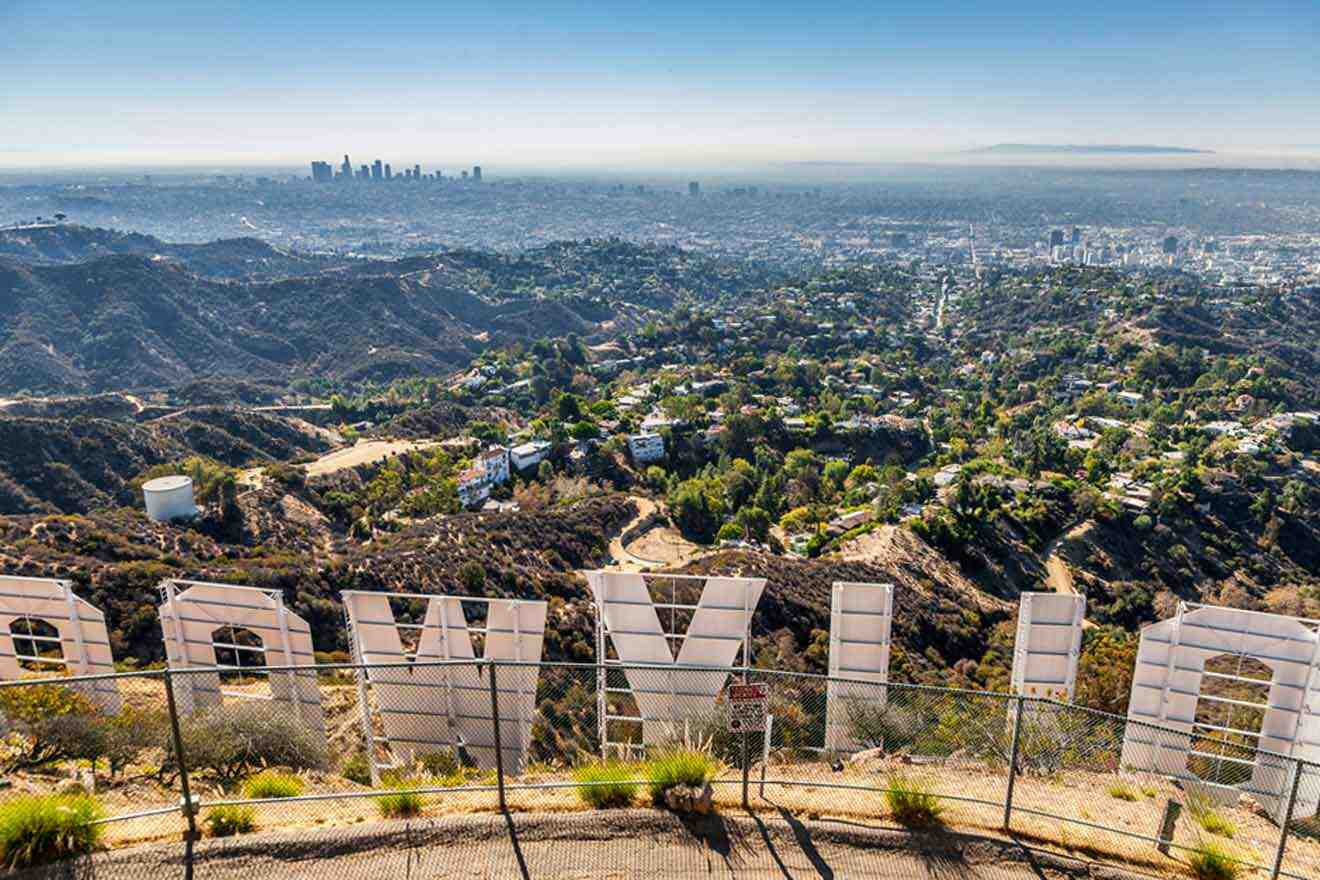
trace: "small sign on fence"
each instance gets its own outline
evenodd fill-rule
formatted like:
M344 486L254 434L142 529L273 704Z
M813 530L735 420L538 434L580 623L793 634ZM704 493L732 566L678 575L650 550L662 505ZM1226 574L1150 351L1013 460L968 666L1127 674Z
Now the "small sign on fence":
M763 684L736 684L728 686L728 694L730 709L728 729L734 733L759 733L765 730L768 702L767 687Z

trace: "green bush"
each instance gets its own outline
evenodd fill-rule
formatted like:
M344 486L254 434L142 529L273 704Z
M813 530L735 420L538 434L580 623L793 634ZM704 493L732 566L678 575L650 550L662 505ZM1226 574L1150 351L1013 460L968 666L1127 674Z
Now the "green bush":
M1110 796L1116 799L1129 802L1137 801L1137 795L1131 786L1123 782L1119 781L1110 784L1107 789Z
M15 870L44 865L91 852L100 845L102 826L89 824L103 815L98 801L87 795L19 796L0 805L0 869Z
M370 764L366 754L360 751L352 754L344 761L340 768L340 775L352 782L362 785L371 785L372 782Z
M631 805L640 787L635 780L641 775L641 769L635 765L616 761L593 762L574 771L574 778L581 784L576 790L579 800L596 809L622 808Z
M1193 792L1188 794L1186 801L1186 808L1200 827L1207 832L1227 838L1233 838L1236 831L1235 825L1221 814L1215 810L1212 801L1204 795Z
M647 762L646 771L649 792L653 803L658 806L664 804L664 795L669 789L679 785L700 788L715 777L721 768L720 762L706 751L685 746L669 748L661 751Z
M908 828L925 828L939 823L943 808L936 797L920 781L895 773L888 778L885 796L889 809L895 821Z
M264 799L298 797L304 790L304 781L296 775L270 770L266 770L247 779L243 785L243 793L245 798L257 800Z
M238 805L225 805L210 809L202 820L212 837L225 837L253 831L255 827L255 818L254 811L249 807Z
M62 760L94 759L104 752L104 733L95 706L83 695L70 687L54 684L41 684L0 688L0 714L9 721L19 735L15 741L16 749L6 762L5 771L22 767L34 767Z
M1236 880L1240 873L1240 867L1224 848L1214 842L1206 842L1191 852L1188 858L1188 864L1194 876L1200 880Z
M214 708L183 719L180 724L184 751L191 771L212 773L223 786L228 787L257 768L275 766L296 770L323 769L329 763L325 742L285 705L273 703L239 702Z
M419 763L422 769L430 776L441 779L452 778L462 773L462 765L452 751L446 750L428 752L420 756Z
M407 778L397 778L388 783L388 787L397 790L390 793L379 796L376 800L379 813L386 818L408 818L420 815L423 810L423 800L420 794L403 790L417 785L419 781Z

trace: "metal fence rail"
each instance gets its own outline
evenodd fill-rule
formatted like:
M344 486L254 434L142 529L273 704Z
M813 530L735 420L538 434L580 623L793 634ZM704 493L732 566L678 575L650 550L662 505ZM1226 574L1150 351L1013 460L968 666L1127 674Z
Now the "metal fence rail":
M847 680L851 697L832 709L858 750L847 753L826 750L827 676L758 669L466 660L231 669L192 668L82 677L47 677L0 683L0 712L6 717L0 811L19 799L92 788L103 812L95 819L108 863L143 866L141 876L205 875L203 852L218 852L209 838L234 830L252 848L339 828L361 830L387 818L418 815L445 822L456 816L565 812L585 809L588 789L631 788L636 806L648 802L648 756L680 745L717 758L720 768L711 781L715 807L729 815L771 813L892 827L896 791L914 787L935 797L947 827L1140 870L1167 874L1211 853L1267 878L1320 877L1320 765L1255 750L1240 740L1199 737L1186 769L1170 776L1125 771L1121 759L1125 736L1186 741L1187 734L1072 705L1005 694ZM723 686L734 681L764 684L772 720L766 733L731 733ZM266 680L281 673L315 677L322 715L306 712L305 698L279 699ZM1281 809L1268 816L1269 791L1253 791L1249 768L1261 760L1285 773ZM81 697L93 682L113 682L123 697L123 712L109 717ZM614 769L607 782L580 776L582 768L606 762ZM200 685L218 679L223 686L212 700ZM281 770L297 779L272 780L262 770ZM189 712L175 694L189 693Z

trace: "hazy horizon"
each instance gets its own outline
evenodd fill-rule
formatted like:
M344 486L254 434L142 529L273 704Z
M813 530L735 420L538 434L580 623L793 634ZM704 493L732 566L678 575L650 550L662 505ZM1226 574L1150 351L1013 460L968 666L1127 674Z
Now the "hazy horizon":
M0 108L8 136L0 147L0 170L196 164L305 166L312 158L336 162L344 154L412 162L556 168L727 167L796 161L883 162L939 159L996 143L1149 144L1215 150L1217 155L1288 156L1320 141L1320 76L1311 51L1320 15L1315 5L1275 0L1254 5L1175 2L1152 6L1121 1L1077 12L1030 0L990 8L969 3L828 4L617 4L604 11L553 3L517 3L445 8L406 0L371 9L339 2L260 4L237 0L189 10L156 0L103 4L17 0L0 9Z

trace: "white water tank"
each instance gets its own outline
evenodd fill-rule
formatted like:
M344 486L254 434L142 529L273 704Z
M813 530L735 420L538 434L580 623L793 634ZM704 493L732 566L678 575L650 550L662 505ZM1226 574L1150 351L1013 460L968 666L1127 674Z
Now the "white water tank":
M193 517L198 513L194 500L193 482L189 477L180 475L170 475L150 480L143 485L143 493L147 514L153 521L169 521L174 519Z

